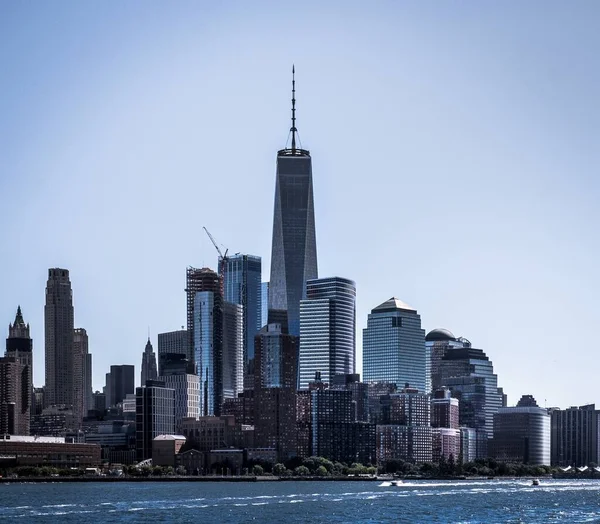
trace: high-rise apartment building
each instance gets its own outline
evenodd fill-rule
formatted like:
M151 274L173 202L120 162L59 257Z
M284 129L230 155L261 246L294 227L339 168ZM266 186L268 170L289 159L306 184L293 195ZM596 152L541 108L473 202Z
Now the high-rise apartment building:
M196 374L178 373L172 373L168 371L166 375L160 377L160 381L164 382L166 388L174 389L174 431L181 435L182 427L182 421L186 418L196 418L199 416L200 400L200 386L199 378Z
M74 358L73 351L74 313L71 284L68 270L59 268L50 268L48 274L44 314L45 318L45 400L46 406L61 405L72 407L74 403Z
M195 333L195 329L197 321L197 314L195 313L196 295L199 292L203 292L210 291L222 298L223 287L221 276L208 268L199 268L188 267L186 271L186 283L187 313L187 333L188 339L187 358L197 367L199 363L195 361L197 355L196 346L197 338Z
M152 457L152 440L159 435L171 435L175 432L174 418L175 409L174 390L166 387L163 381L148 381L145 385L136 389L136 438L137 460L141 461Z
M194 360L200 383L200 416L218 416L223 402L223 348L224 308L221 290L221 279L215 272L207 268L204 268L195 272L195 293L193 307L192 306L194 323L192 330L194 337Z
M243 334L243 364L245 373L253 374L254 352L254 337L261 328L261 258L257 256L241 254L236 254L220 260L219 267L221 268L224 285L224 301L242 306Z
M4 423L0 422L0 434L4 429L6 433L29 435L30 419L32 415L33 396L33 344L30 334L29 324L25 324L19 305L13 324L9 324L9 335L6 341L6 351L4 360L6 366L15 370L19 376L10 377L1 372L5 376L0 378L4 385L0 389L0 405L9 404L14 404L14 408L9 408L12 412L12 428L9 428L8 420ZM15 362L14 366L8 362Z
M244 378L244 328L243 306L234 303L224 302L223 307L223 335L222 368L223 400L229 398L236 398L238 394L243 392ZM254 355L254 347L251 354Z
M600 433L600 410L596 410L595 405L591 404L579 407L571 407L563 410L557 409L551 409L551 462L553 466L569 466L580 467L587 466L591 463L600 464L600 447L599 443Z
M335 375L353 374L355 370L355 305L356 289L354 281L338 277L307 280L306 289L306 298L300 301L300 340L299 363L299 389L308 389L308 383L314 379L316 371L321 373L322 381L330 383Z
M459 426L459 401L451 396L451 392L446 388L442 388L434 391L431 401L432 450L432 458L433 462L439 462L443 456L447 460L457 461L460 456L460 440L461 436Z
M308 280L318 278L312 175L312 163L309 151L296 147L297 133L295 111L295 80L293 76L292 83L292 108L291 147L280 150L277 155L277 164L271 263L271 272L269 286L269 322L281 319L284 314L290 334L298 336L300 331L300 302L305 296L305 287Z
M430 425L430 411L429 396L412 388L404 388L398 393L392 394L382 399L384 424L377 425L377 456L379 465L393 459L419 463L432 461L432 429Z
M141 372L141 385L144 386L147 380L156 380L158 376L158 373L156 357L151 342L149 337L142 355Z
M296 391L298 344L298 337L285 333L280 324L269 324L262 328L255 338L254 408L255 428L255 446L276 449L278 460L286 460L296 455Z
M379 381L395 383L399 387L403 387L407 384L423 393L427 393L429 389L429 357L425 343L425 333L421 326L421 319L416 310L396 298L391 298L372 310L368 317L367 328L363 330L363 379L366 383Z

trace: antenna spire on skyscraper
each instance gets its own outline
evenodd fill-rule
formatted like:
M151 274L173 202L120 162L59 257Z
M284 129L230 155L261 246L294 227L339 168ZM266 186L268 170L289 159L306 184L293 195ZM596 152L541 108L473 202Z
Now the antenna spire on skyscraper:
M297 131L295 123L296 118L295 115L295 67L293 64L292 71L292 126L290 130L292 135L292 154L295 154L296 150L296 133Z

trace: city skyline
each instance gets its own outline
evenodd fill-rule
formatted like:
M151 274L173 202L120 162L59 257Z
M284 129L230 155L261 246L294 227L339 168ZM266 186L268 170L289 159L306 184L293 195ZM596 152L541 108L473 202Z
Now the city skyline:
M593 225L600 221L597 208L598 182L593 175L599 152L592 147L598 132L594 97L600 79L592 55L599 37L591 32L593 16L581 17L557 6L544 7L543 24L534 6L506 8L499 17L510 29L495 23L498 10L478 7L472 20L459 8L431 13L413 6L373 8L363 32L357 7L348 7L348 21L332 24L341 46L320 47L335 17L324 8L315 21L300 13L295 35L313 21L316 38L302 49L285 45L248 65L239 56L260 56L279 33L261 24L265 34L216 8L203 13L186 3L167 13L156 7L147 14L141 26L157 30L156 44L145 50L147 34L135 30L126 38L136 11L126 5L118 23L108 11L56 8L57 26L45 27L43 5L29 27L40 32L14 56L0 58L10 81L1 107L6 117L0 128L5 170L0 178L0 196L11 195L0 207L0 233L15 252L2 261L0 313L8 324L20 303L31 327L34 344L34 385L42 386L44 365L43 290L47 268L60 267L70 270L78 326L85 326L94 360L94 389L99 389L111 364L135 364L137 379L141 345L150 326L153 345L157 334L185 326L184 267L216 267L216 254L197 224L205 224L234 252L255 253L263 258L263 280L268 280L272 210L273 152L286 145L282 130L289 126L289 67L296 62L303 143L315 158L315 216L321 277L344 274L357 282L357 371L361 371L361 335L369 311L392 295L418 308L426 331L441 327L470 340L491 358L512 406L522 394L532 392L541 405L582 405L598 400L582 360L594 358L584 333L599 314L594 291L600 287L593 263L599 252ZM231 205L257 210L243 224L224 221L222 205L197 198L223 190ZM17 5L0 16L1 38L14 45L23 39L15 29L27 12ZM247 142L244 155L226 155L235 134L242 132ZM209 26L193 35L203 15L226 28L223 41ZM97 51L83 37L80 51L71 51L71 41L87 34L101 45ZM57 29L71 20L80 20L54 41ZM275 27L283 14L276 8L267 21ZM112 23L114 45L101 34ZM21 63L29 63L43 81L22 69ZM225 44L211 60L204 51ZM109 56L89 67L98 51ZM97 15L97 30L89 32L92 15ZM558 313L567 329L555 330ZM582 348L578 359L566 347ZM178 36L164 49L158 49L177 32ZM258 24L263 5L251 21ZM571 388L557 386L577 379Z

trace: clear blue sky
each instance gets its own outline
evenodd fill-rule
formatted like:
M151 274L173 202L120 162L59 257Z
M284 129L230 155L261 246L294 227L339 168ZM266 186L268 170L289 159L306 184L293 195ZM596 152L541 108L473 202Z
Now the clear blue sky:
M528 392L541 404L565 406L600 401L597 385L599 302L600 94L600 4L596 2L338 2L323 6L321 2L62 2L0 2L0 317L7 326L20 303L34 338L36 386L43 385L44 291L48 267L68 267L73 284L76 326L88 329L94 362L94 388L100 388L110 364L136 364L136 380L149 327L156 350L156 334L185 325L185 269L187 265L216 267L216 253L201 228L205 225L228 250L262 255L265 281L269 273L276 151L285 145L289 127L290 69L296 63L298 122L302 144L312 152L320 276L340 275L357 281L358 362L361 355L361 333L368 311L393 295L419 309L425 330L444 326L488 352L511 403Z

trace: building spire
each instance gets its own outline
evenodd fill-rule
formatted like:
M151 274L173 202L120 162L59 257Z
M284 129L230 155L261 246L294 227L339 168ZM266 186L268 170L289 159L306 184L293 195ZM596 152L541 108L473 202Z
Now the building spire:
M295 120L296 122L295 111L295 68L293 64L292 71L292 126L290 130L292 135L292 154L295 154L296 150L296 134L297 130Z
M18 305L17 311L14 323L15 326L20 325L24 326L25 325L21 310L20 305Z

